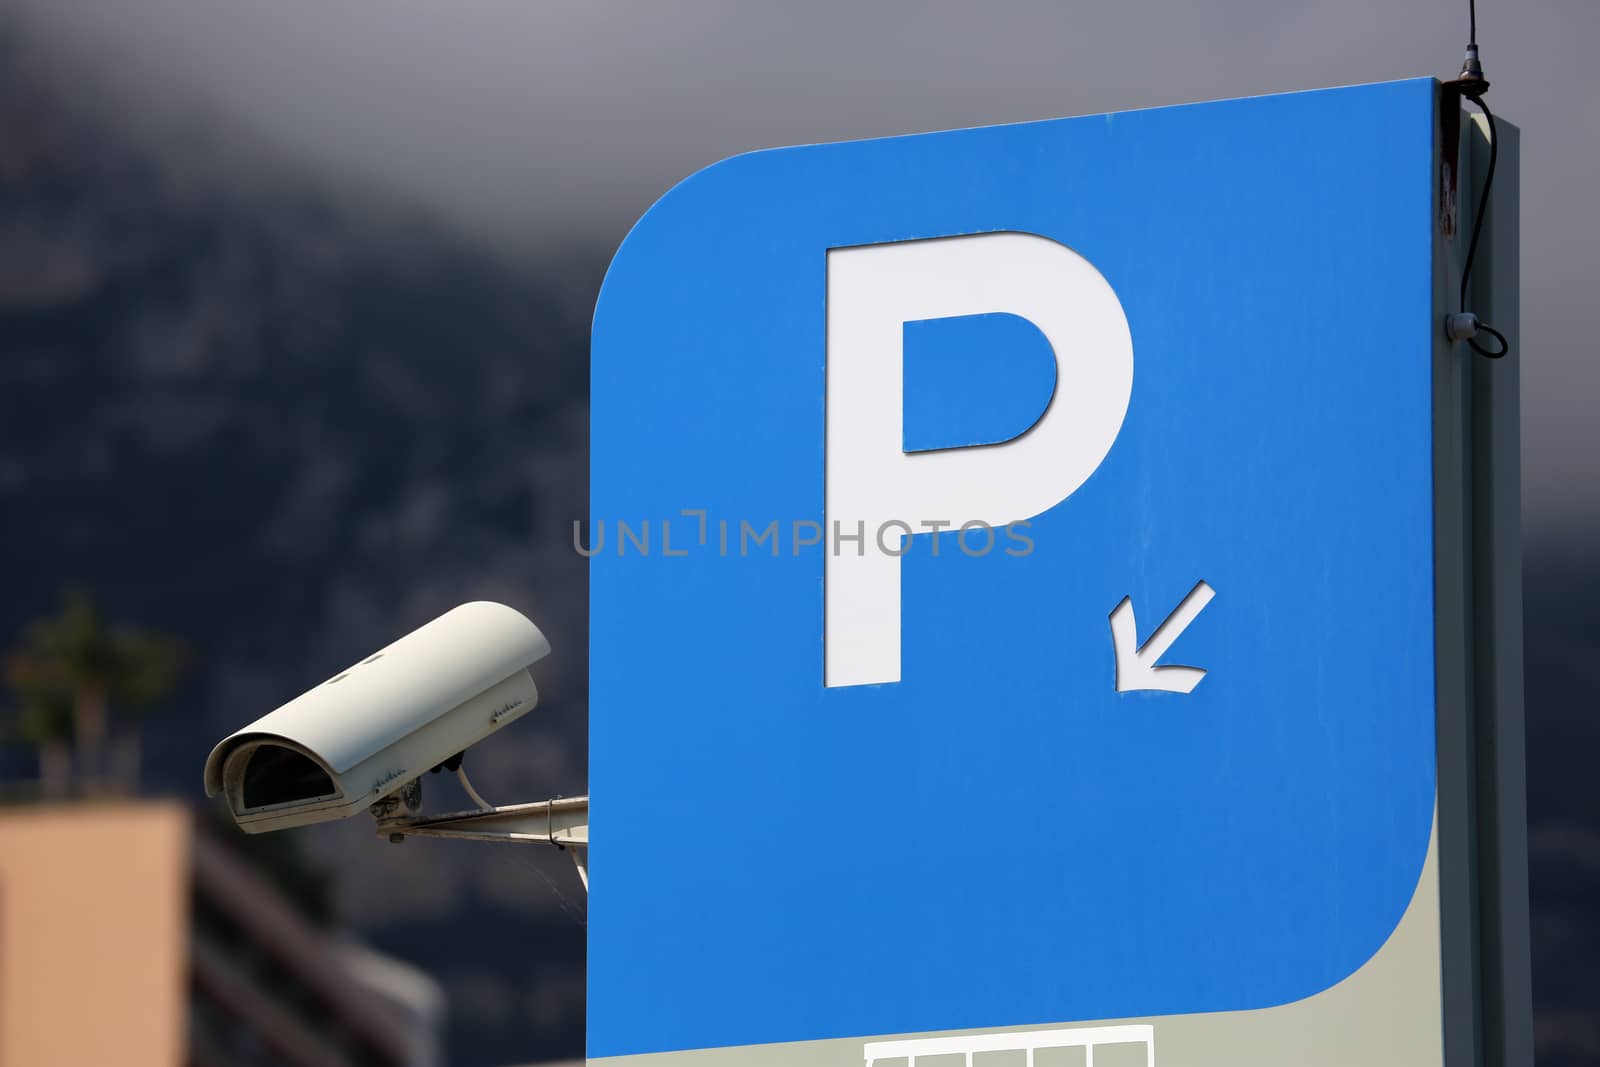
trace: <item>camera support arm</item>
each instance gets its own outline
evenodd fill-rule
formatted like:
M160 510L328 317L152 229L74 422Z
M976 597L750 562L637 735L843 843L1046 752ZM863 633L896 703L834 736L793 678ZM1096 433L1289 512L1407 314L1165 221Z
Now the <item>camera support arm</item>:
M466 839L471 840L550 843L571 853L584 887L588 887L587 859L589 807L587 795L435 815L375 814L378 833L388 835L391 841L399 842L410 836Z

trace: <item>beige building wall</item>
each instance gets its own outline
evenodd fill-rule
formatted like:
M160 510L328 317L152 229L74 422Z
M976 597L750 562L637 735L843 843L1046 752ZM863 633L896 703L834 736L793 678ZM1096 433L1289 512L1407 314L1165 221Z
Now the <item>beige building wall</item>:
M172 804L140 803L0 810L0 1067L179 1067L185 1054L190 822L182 808Z

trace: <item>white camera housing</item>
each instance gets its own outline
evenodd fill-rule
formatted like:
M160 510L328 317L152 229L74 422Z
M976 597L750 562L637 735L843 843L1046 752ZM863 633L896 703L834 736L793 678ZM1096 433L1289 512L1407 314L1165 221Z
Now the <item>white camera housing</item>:
M455 608L219 742L205 762L206 794L223 794L239 827L252 833L345 818L404 788L421 775L532 710L539 696L527 667L550 653L548 641L533 623L513 608L490 602L473 602Z

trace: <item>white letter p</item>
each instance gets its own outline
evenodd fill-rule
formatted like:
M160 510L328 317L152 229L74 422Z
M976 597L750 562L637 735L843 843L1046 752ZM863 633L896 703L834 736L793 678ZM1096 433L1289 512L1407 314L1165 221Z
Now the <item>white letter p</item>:
M1042 236L1007 232L832 249L827 254L825 529L825 686L832 687L894 682L901 679L900 525L877 537L885 523L983 522L996 527L1033 517L1069 497L1099 467L1120 431L1132 391L1133 357L1130 330L1119 301L1101 274L1075 251ZM908 321L1006 312L1029 320L1048 340L1056 360L1057 386L1049 405L1031 429L1003 444L908 453L903 450L903 327ZM840 551L831 531L855 529L866 531L860 550Z

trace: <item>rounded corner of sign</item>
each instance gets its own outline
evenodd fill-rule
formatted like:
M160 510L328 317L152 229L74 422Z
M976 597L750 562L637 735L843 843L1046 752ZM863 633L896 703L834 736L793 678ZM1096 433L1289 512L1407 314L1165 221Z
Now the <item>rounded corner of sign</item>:
M596 305L595 321L598 322L609 288L614 288L614 279L620 266L640 243L642 237L669 215L691 209L699 200L693 197L714 175L720 179L723 172L752 158L782 151L779 147L747 151L729 156L705 165L683 177L658 196L634 222L622 239L607 266ZM713 206L720 201L712 199Z
M1418 951L1416 934L1431 929L1437 932L1440 921L1437 808L1430 812L1426 839L1421 854L1415 857L1415 874L1399 880L1405 891L1397 895L1392 921L1379 926L1381 933L1364 952L1357 954L1353 964L1335 979L1293 998L1262 1006L1269 1009L1313 1001L1339 988L1368 980L1381 960L1392 955ZM1424 953L1437 951L1435 941ZM1410 927L1410 936L1402 936L1402 929Z

